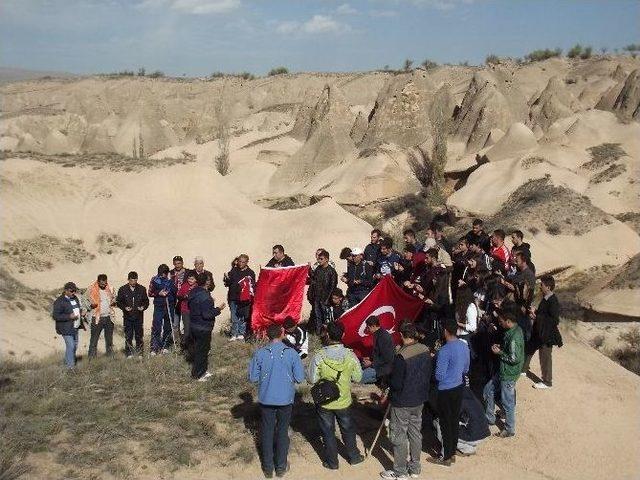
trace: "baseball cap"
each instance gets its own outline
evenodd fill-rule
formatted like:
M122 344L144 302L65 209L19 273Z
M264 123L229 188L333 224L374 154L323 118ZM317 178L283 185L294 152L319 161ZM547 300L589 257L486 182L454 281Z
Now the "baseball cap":
M354 255L361 255L365 252L359 247L353 247L351 250L351 254Z

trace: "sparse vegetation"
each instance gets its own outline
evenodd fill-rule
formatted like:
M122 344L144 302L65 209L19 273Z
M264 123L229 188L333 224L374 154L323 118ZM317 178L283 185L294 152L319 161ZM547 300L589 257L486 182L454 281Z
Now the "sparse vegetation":
M427 70L433 69L437 67L438 67L438 63L429 59L425 59L421 64L422 67Z
M228 117L228 113L224 105L225 97L224 95L225 85L223 85L222 91L215 106L215 111L218 124L216 132L218 145L218 152L214 160L214 165L219 174L224 176L229 173L230 165L230 144L231 138L229 125L230 121Z
M382 219L387 220L392 218L405 212L409 213L413 219L411 227L418 231L426 229L431 222L434 216L434 212L431 206L425 197L419 194L407 194L387 202L382 205ZM371 225L375 225L378 221L374 221Z
M533 157L528 157L521 160L521 164L523 169L528 169L536 165L546 162L546 161L547 160L542 157L536 156L531 156Z
M525 60L529 62L534 62L546 60L550 58L559 57L562 55L562 49L558 48L551 50L553 49L541 49L535 50L531 52L525 56Z
M627 170L626 165L617 163L611 165L601 172L596 175L590 179L590 183L595 184L603 183L608 182L619 176Z
M592 46L583 46L578 43L571 48L567 53L567 57L572 58L576 58L587 59L591 57L593 50Z
M591 339L590 343L593 348L597 349L601 349L605 342L605 338L603 334L598 334Z
M156 70L147 75L148 77L153 78L161 78L165 77L165 73L159 70Z
M558 235L561 233L561 229L559 225L555 224L548 224L546 230L550 235Z
M608 284L608 287L614 289L640 289L640 254L633 257L625 266L623 270Z
M405 72L408 72L412 70L413 64L414 63L413 60L409 59L405 59L402 70Z
M580 167L590 170L598 170L614 163L621 158L628 155L622 148L620 143L604 143L599 145L587 148L592 160L584 163Z
M94 257L84 248L82 240L70 238L62 239L47 235L41 235L32 238L3 243L0 253L3 263L23 273L27 271L44 271L51 270L56 262L69 262L79 264Z
M498 56L494 54L489 54L485 59L485 64L489 65L493 65L498 64L501 62L501 58Z
M246 360L252 348L249 344L229 349L222 338L215 336L213 344L213 361L219 373L207 384L191 382L188 375L188 366L178 357L168 356L132 363L122 358L101 358L90 363L81 363L74 374L65 374L53 359L22 363L3 361L0 370L3 387L0 391L0 403L2 407L0 448L4 454L3 465L26 468L25 455L46 452L57 463L46 468L74 468L83 472L83 478L100 478L111 475L121 478L134 476L137 469L147 472L152 469L170 471L199 464L199 455L205 453L222 467L238 457L250 462L256 457L253 437L243 424L244 408L255 408L252 402L245 403L242 398L252 398L252 388L246 381ZM133 448L141 460L135 462L128 454Z
M635 53L640 52L640 43L636 44L632 43L632 44L627 45L622 48L625 51L631 53Z
M146 69L144 67L140 67L137 74L139 76L145 76L146 74Z
M274 76L278 75L287 74L289 73L289 71L286 67L282 66L281 66L273 68L269 71L268 76Z
M35 152L20 152L2 151L0 157L0 161L10 158L26 158L45 163L51 163L60 165L66 168L90 168L94 170L107 169L113 171L138 172L153 168L161 168L179 164L186 164L195 161L195 158L169 158L155 159L151 161L145 158L137 158L115 153L97 153L65 154L47 155Z
M640 375L640 330L637 326L619 334L619 340L623 345L618 347L612 351L610 356L621 365L628 370L636 374Z
M103 232L97 236L96 241L98 248L99 253L110 255L120 250L131 249L135 245L131 242L128 242L122 237L118 234L111 234Z

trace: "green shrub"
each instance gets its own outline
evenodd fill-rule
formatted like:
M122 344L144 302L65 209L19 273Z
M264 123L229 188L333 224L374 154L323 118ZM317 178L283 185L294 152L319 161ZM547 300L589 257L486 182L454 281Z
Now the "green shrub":
M425 59L421 64L426 70L434 69L434 68L438 67L438 63L430 60L429 59Z
M409 59L405 59L403 66L403 71L408 72L412 70L413 62L413 60Z
M287 74L289 73L289 71L286 67L282 66L281 66L274 68L269 71L268 76L274 76L278 75Z
M165 77L165 73L159 70L157 70L153 72L149 74L148 73L148 77L153 78L160 78Z
M583 52L583 49L582 45L578 43L578 44L574 45L567 53L567 57L572 58L576 58L581 56Z
M501 60L500 57L494 54L489 54L485 59L485 64L490 65L499 64Z
M592 47L590 46L587 47L586 46L580 55L581 60L582 59L587 59L591 57L592 55Z
M542 61L547 59L561 56L562 52L561 48L557 48L553 50L549 49L541 49L535 50L524 57L529 62L533 62Z

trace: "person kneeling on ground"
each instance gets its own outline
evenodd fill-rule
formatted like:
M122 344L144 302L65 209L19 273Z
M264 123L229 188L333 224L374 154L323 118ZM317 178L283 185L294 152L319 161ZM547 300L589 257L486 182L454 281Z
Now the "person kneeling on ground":
M395 352L392 336L386 329L380 327L380 322L378 316L371 316L366 319L366 331L374 337L372 355L371 359L365 357L363 360L363 369L362 384L376 383L379 387L384 389L392 369Z
M295 384L304 381L304 368L300 359L295 350L283 344L284 331L280 325L273 324L268 327L266 332L270 343L255 352L249 366L249 381L257 385L258 389L258 400L261 412L261 458L262 470L266 478L272 478L274 469L277 477L282 477L289 469L287 458L289 447L289 440L288 431L295 394Z
M483 392L486 409L485 414L490 425L495 425L495 393L499 388L502 406L505 412L506 420L505 419L506 428L497 435L501 437L511 437L515 435L516 382L520 375L524 364L524 338L522 330L517 324L517 310L512 307L498 310L497 314L500 325L505 331L502 346L496 344L492 345L491 350L500 360L499 371L486 385Z
M194 342L194 348L192 370L192 378L201 381L207 381L212 375L208 370L208 356L210 349L212 332L216 318L226 306L223 302L219 307L215 307L214 299L206 288L208 279L206 275L202 274L198 274L196 278L197 284L188 294L188 304L190 315L190 332Z
M484 409L481 403L475 396L469 387L465 386L463 392L462 404L460 413L459 430L459 436L457 444L457 450L463 456L470 456L475 454L481 441L490 436L490 432L487 420L484 414Z
M285 336L283 343L297 352L301 359L308 357L308 337L306 329L304 329L296 324L292 317L286 317L283 323L283 327L285 331Z
M326 469L338 470L337 442L335 435L335 421L337 420L347 452L349 464L354 465L365 461L356 444L356 431L350 408L352 402L351 391L351 382L359 382L363 376L360 364L355 354L341 343L344 332L343 326L337 322L326 325L326 331L328 344L315 353L310 363L307 377L310 384L314 384L321 380L328 380L336 383L340 394L338 399L322 405L316 405L318 421L322 434L324 446L324 458L322 464Z
M390 412L390 439L393 444L393 454L394 458L393 469L382 472L380 476L387 480L406 479L407 475L416 476L421 473L420 456L422 449L422 412L424 403L428 400L432 367L431 357L426 346L417 341L417 331L414 323L404 322L400 328L402 346L395 356L392 371L389 378L391 407ZM406 461L409 453L409 462ZM407 444L409 448L407 453Z

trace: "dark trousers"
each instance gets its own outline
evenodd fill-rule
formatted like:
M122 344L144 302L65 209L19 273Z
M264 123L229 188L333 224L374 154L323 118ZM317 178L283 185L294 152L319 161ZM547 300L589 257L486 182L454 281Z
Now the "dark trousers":
M542 345L538 347L538 349L542 380L546 385L552 386L552 353L553 345ZM523 372L527 372L530 366L530 362L535 352L535 349L527 354L523 368Z
M320 335L322 331L323 327L325 323L326 311L326 305L322 302L316 299L312 304L312 308L310 316L309 325L307 329L308 332L312 332Z
M203 376L208 371L208 357L210 349L212 331L191 330L191 334L194 344L192 371L192 378L197 379Z
M106 353L111 355L113 352L113 338L114 324L111 320L111 317L107 316L108 317L101 317L96 321L92 320L90 327L90 341L88 355L92 358L97 355L97 345L102 331L104 330L105 345Z
M158 353L164 348L168 348L173 344L172 339L172 325L170 313L171 306L168 311L165 304L154 305L151 333L151 351Z
M134 351L141 355L143 351L143 319L139 318L131 319L125 318L124 321L125 347L125 355L129 356L133 355ZM133 343L135 337L135 351Z
M360 457L360 453L357 447L356 440L356 432L350 408L334 410L317 407L318 421L322 433L324 448L324 461L332 467L338 468L337 442L335 434L335 422L337 421L347 452L349 463Z
M289 446L289 440L288 431L292 410L292 404L281 406L273 406L260 404L261 416L261 458L262 468L263 472L272 473L275 467L276 472L282 472L286 471Z
M348 292L347 295L349 306L352 307L359 303L367 296L369 292L367 291L358 291L356 292Z
M459 422L463 391L463 386L461 385L451 389L438 391L437 405L442 438L443 459L448 460L455 454L458 440Z

